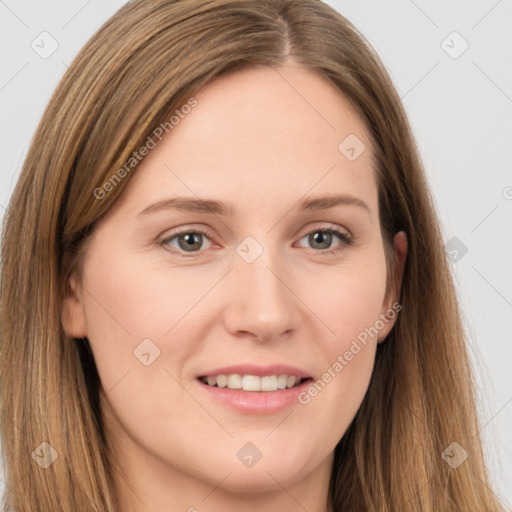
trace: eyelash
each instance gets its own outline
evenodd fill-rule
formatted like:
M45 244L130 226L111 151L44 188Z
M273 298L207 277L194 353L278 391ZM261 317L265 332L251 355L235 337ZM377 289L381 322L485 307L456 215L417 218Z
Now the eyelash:
M337 248L318 250L316 252L329 255L336 255L347 247L354 244L353 238L348 234L330 226L321 226L323 227L316 228L304 234L301 239L311 234L319 232L332 234L338 236L342 243ZM201 234L212 240L214 236L211 230L204 228L195 228L193 229L182 229L163 239L159 240L158 244L162 246L166 250L173 252L182 250L174 248L169 249L168 243L180 235L187 234ZM197 251L189 254L183 253L181 254L182 258L196 257L201 251Z

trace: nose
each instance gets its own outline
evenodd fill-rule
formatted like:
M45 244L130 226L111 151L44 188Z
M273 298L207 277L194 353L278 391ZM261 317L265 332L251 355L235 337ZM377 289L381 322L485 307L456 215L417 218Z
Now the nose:
M228 277L229 283L228 289L229 297L228 304L224 312L224 321L227 329L232 335L252 337L261 341L270 341L283 338L297 328L299 320L298 300L293 291L290 274L282 263L282 257L265 249L258 258L250 263L235 253L233 267Z

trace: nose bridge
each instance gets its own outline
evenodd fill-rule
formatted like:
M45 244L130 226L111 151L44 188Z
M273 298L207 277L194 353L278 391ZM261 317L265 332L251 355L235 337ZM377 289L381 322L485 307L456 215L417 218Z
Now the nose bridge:
M273 236L267 235L264 242L258 242L254 237L247 237L237 248L237 257L235 265L235 271L239 278L246 286L242 286L253 299L260 299L262 295L267 298L266 303L275 302L274 307L278 306L277 302L281 302L287 298L286 288L283 283L284 276L280 278L279 273L283 274L285 266L282 263L284 254L280 254L278 248L273 246L270 240ZM260 235L259 240L263 239Z
M293 327L294 311L293 294L287 286L287 280L286 265L282 264L284 256L277 246L271 245L272 234L264 236L249 236L238 245L231 278L235 280L234 287L234 294L231 305L231 313L228 317L230 330L241 330L250 332L256 335L261 339L278 336Z

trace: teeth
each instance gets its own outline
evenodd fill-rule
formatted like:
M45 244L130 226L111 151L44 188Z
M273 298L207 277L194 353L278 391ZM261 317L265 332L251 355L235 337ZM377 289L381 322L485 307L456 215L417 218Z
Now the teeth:
M277 382L277 377L278 376L275 375L271 376L265 376L260 378L261 384L261 391L274 391L278 389Z
M242 386L241 386L244 391L260 391L261 389L261 378L257 376L248 375L244 375L241 379Z
M266 376L261 377L252 375L229 374L231 375L223 375L203 377L202 382L213 387L227 388L231 389L249 391L276 391L297 386L304 380L295 376L286 374Z
M216 383L218 387L223 388L227 386L228 380L226 375L220 375L216 377L217 378L213 377L214 382L216 379ZM212 383L214 384L210 384L210 382L207 382L211 385L215 385L215 382ZM210 376L209 380L211 378Z
M288 379L287 375L279 375L277 378L277 387L280 389L285 389L287 385L287 379Z
M237 374L232 374L227 376L227 387L230 389L241 389L242 387L242 379L241 375Z

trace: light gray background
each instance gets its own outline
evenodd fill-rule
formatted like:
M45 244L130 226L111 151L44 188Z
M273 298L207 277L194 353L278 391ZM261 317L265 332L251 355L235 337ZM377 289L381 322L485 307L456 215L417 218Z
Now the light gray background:
M385 2L363 0L331 1L326 2L354 23L374 47L386 66L407 110L424 162L443 226L445 243L456 237L468 249L466 254L455 244L458 258L451 262L470 340L470 354L477 372L482 434L496 493L509 508L512 502L512 269L512 29L512 0L455 1L397 0ZM88 38L123 4L125 0L55 0L40 2L33 0L0 0L0 103L0 144L2 157L0 171L0 216L4 213L32 136L50 96L67 67ZM42 46L40 34L46 30L58 43L58 49L45 60L31 48L32 41ZM465 40L469 46L461 55Z

